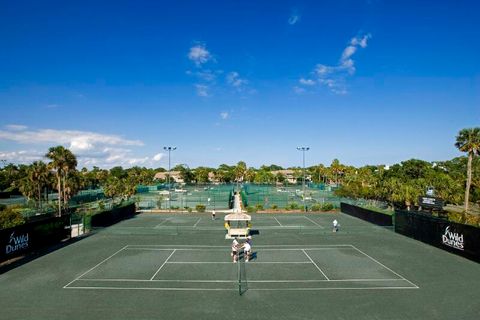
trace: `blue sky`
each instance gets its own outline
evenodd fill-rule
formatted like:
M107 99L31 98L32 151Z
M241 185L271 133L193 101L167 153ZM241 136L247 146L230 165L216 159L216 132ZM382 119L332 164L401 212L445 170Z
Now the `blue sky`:
M186 163L190 166L230 164L243 160L250 166L275 163L284 166L301 165L301 155L295 147L305 145L311 148L307 155L307 164L330 163L334 158L351 165L390 164L413 158L444 160L460 155L453 145L459 129L480 125L480 18L480 4L475 1L252 1L239 1L102 1L0 1L0 159L18 163L27 163L40 158L50 146L61 144L73 150L82 166L166 166L168 162L162 147L171 145L179 147L172 155L172 164Z

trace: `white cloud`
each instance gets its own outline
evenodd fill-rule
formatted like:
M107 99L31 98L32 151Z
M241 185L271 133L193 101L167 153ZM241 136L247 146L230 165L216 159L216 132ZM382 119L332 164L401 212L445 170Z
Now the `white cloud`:
M6 125L5 128L9 130L16 131L21 131L27 129L28 127L24 125L12 124L8 125Z
M337 71L338 69L338 67L327 66L322 64L318 64L315 68L314 72L320 77L328 75L333 73Z
M159 153L155 155L154 154L153 160L156 161L160 161L164 156L164 154L163 153Z
M43 160L45 154L34 150L19 150L17 151L0 151L0 159L2 160L6 160L8 164L9 163L26 164L34 162L34 161Z
M352 38L349 43L342 52L341 56L337 65L331 66L318 63L312 73L317 78L316 82L328 88L332 92L336 94L347 94L346 83L346 77L354 75L356 70L354 61L352 58L359 48L366 48L368 44L368 41L371 37L370 33L365 35ZM304 86L314 84L313 80L306 80L302 78L298 81Z
M196 75L201 79L207 82L212 82L216 80L216 73L210 70L203 70L205 71L198 72Z
M125 139L117 135L101 134L87 131L67 130L45 129L41 129L37 130L0 130L0 140L8 140L26 144L31 144L48 143L65 145L82 148L86 148L90 145L127 145L142 146L144 142L137 140L133 140Z
M86 131L70 130L41 129L33 130L27 128L7 127L7 130L0 130L0 141L4 140L26 145L35 145L42 148L42 153L35 150L19 150L0 151L0 158L15 163L30 163L36 160L43 159L49 147L57 145L62 145L70 149L77 157L79 163L79 167L86 166L94 166L109 167L117 165L122 165L126 166L136 164L144 164L151 160L147 157L140 158L130 149L125 147L139 147L144 145L142 141L122 138L121 136L104 134Z
M94 145L85 137L78 137L80 138L75 138L71 141L70 146L70 148L73 152L78 151L84 151L93 149Z
M300 16L296 14L293 14L289 17L288 22L290 25L294 25L300 20Z
M288 21L289 26L290 25L294 25L299 22L301 17L297 10L295 9L293 9L290 14Z
M301 94L306 92L306 90L304 88L296 86L294 86L293 89L296 94Z
M205 44L198 44L190 48L190 50L188 54L188 58L198 66L200 66L211 60L213 60L213 58L211 54L206 48Z
M220 115L220 117L224 120L228 119L229 117L229 113L227 112L221 112Z
M194 70L187 70L186 74L197 78L196 84L194 85L197 95L201 97L208 97L212 95L211 92L215 92L219 84L217 81L221 74L226 73L225 79L227 84L239 92L243 92L252 93L246 90L245 91L248 80L242 78L238 72L234 71L227 73L220 69L212 68L207 68L205 67L209 61L216 62L214 57L207 49L205 44L196 44L190 48L188 55L189 59L194 62L197 68ZM211 67L211 63L207 65Z
M300 84L308 86L312 86L315 85L315 81L310 79L299 78L301 79L299 80Z
M206 85L201 84L197 84L195 85L196 91L198 96L204 97L208 97L209 96L209 92L208 94L209 87Z
M361 38L357 37L352 38L350 43L351 43L352 46L359 46L362 48L366 48L367 46L367 40L371 38L371 34L367 34L362 37Z
M356 52L357 48L354 46L347 46L344 50L342 54L341 61L347 60L348 59Z
M234 71L227 74L226 79L228 84L232 86L238 90L240 90L249 82L245 79L240 78L239 73Z

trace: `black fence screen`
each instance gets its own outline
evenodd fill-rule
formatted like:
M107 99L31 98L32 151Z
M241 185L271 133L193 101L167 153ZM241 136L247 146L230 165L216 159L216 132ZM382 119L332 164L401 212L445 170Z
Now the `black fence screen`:
M124 206L105 211L95 215L91 219L91 227L104 227L109 226L118 222L125 219L132 217L136 214L136 210L135 203L131 203Z
M50 217L40 220L24 224L16 227L0 230L0 261L4 261L24 254L32 251L38 248L60 242L60 241L69 237L70 231L69 227L70 223L70 215L66 215L61 217Z
M341 202L340 204L341 212L358 218L380 226L392 226L393 224L392 220L392 216L370 210L360 207Z
M396 210L395 215L395 232L399 233L412 238L432 245L442 249L473 260L480 262L480 229L475 227L451 222L450 221L419 212L405 211Z

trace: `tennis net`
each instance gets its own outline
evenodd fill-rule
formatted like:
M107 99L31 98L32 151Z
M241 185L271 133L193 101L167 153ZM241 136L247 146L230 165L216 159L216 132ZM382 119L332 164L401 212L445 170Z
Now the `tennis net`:
M238 283L239 295L243 295L248 289L247 274L246 275L245 260L245 254L242 248L238 254L238 264L237 262L238 268Z

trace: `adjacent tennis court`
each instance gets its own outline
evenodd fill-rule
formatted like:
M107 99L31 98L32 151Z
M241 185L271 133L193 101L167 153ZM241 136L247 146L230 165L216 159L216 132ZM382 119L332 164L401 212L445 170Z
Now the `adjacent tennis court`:
M474 297L480 294L480 268L478 264L343 214L256 214L252 215L253 229L252 260L233 263L230 254L231 240L226 240L222 214L217 214L217 220L212 220L209 214L185 214L141 214L110 227L98 230L91 236L40 257L0 275L0 303L2 319L242 319L419 319L449 319L453 318L474 319L480 315L480 302ZM337 219L341 224L339 232L332 232L332 219Z

